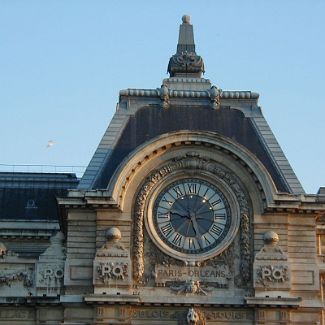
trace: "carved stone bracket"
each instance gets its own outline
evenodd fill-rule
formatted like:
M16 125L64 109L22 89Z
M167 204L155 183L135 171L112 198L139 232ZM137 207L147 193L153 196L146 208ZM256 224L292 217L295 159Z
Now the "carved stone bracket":
M240 245L241 269L242 283L250 282L251 248L249 211L248 195L246 194L240 181L237 177L225 168L210 158L202 157L197 152L188 152L185 156L172 160L164 166L151 172L140 189L137 196L134 215L134 229L133 252L133 276L135 281L139 282L143 282L144 268L144 218L146 201L151 194L153 189L156 184L172 173L184 170L193 170L197 171L201 170L213 174L229 186L235 196L239 206L240 212Z

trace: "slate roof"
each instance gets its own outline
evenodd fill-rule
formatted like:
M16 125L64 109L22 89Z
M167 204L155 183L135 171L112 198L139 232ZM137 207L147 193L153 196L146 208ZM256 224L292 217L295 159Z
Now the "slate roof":
M83 176L79 184L78 189L106 189L110 179L117 167L128 154L147 141L162 134L178 130L205 131L212 131L238 142L244 146L264 164L271 176L279 192L284 192L303 195L304 191L301 185L264 117L258 103L259 94L248 91L224 91L212 85L209 80L200 77L188 68L192 61L187 58L190 49L196 56L193 33L189 18L184 16L180 31L179 42L176 55L180 57L177 63L182 64L182 69L175 73L170 73L171 77L164 80L161 88L151 89L129 89L120 91L120 98L118 108ZM186 30L189 35L182 35Z
M51 220L51 221L58 220L58 212L57 208L56 197L61 197L66 196L67 190L76 188L79 182L75 174L39 173L16 173L0 172L0 220Z

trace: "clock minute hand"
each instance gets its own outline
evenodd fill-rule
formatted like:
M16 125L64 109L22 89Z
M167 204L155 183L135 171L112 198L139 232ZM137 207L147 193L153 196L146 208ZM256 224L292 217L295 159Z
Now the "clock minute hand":
M195 215L191 215L191 220L194 230L196 234L196 237L198 241L200 247L203 248L206 246L203 241L201 233L200 234L198 223L197 223Z
M194 214L191 214L190 217L193 227L197 237L201 237L200 230L199 232L199 227L197 223L196 218Z

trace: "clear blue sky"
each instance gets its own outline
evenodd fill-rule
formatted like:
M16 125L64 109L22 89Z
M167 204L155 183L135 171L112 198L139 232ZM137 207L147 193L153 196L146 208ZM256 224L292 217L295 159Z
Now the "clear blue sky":
M153 1L59 0L55 1L9 0L0 0L0 105L1 111L0 164L13 164L87 165L101 138L115 110L119 90L129 88L153 88L160 87L162 79L167 77L166 70L169 57L175 53L179 26L182 14L189 14L193 23L197 52L205 61L206 72L205 77L224 90L251 90L260 93L260 103L264 114L307 193L315 193L321 185L325 185L325 99L325 0L259 0ZM48 140L56 141L53 147L46 148Z

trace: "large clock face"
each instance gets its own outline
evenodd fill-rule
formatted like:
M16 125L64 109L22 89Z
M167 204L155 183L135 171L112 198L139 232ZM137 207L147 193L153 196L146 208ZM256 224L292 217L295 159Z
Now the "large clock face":
M190 254L201 254L214 249L222 242L228 233L232 222L231 210L228 202L224 194L214 185L204 180L190 178L186 178L173 182L163 190L158 196L154 204L153 215L153 219L155 231L162 241L171 248L181 253Z

